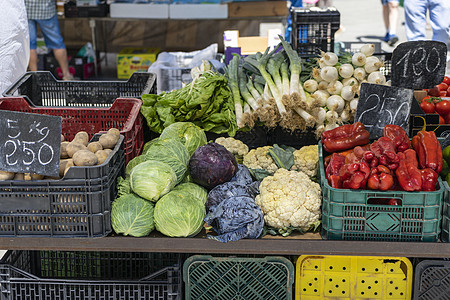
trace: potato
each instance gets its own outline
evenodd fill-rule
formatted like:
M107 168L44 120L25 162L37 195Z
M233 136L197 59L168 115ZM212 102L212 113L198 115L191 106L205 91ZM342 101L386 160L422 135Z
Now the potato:
M65 140L64 136L65 135L61 134L61 142L64 142Z
M59 171L59 176L62 177L64 176L66 168L66 167L69 163L72 167L74 164L72 159L62 159L64 160L60 160Z
M40 180L44 179L45 176L43 175L31 173L30 175L32 180Z
M73 157L73 162L75 166L92 166L97 164L98 160L97 156L95 154L88 150L80 150L75 153Z
M87 150L92 151L90 152L96 153L98 151L103 149L103 146L98 142L92 142L87 145Z
M0 170L0 180L9 180L14 179L15 175L15 173L13 172L11 172Z
M69 159L65 165L65 169L63 173L63 176L65 176L65 174L69 171L67 170L71 169L69 168L74 166L73 160L71 159Z
M96 157L97 155L98 160L97 164L99 165L103 163L104 163L104 162L107 158L109 154L104 150L100 150L95 153Z
M81 131L77 133L74 138L73 141L75 141L75 140L86 146L88 145L89 141L89 137L88 133L84 131Z
M66 141L62 141L64 142L61 142L60 151L60 158L64 159L69 157L68 153L67 152L67 145L70 143Z
M109 155L114 151L112 149L102 149Z
M112 128L108 130L107 133L107 134L111 134L117 137L118 140L120 137L120 131L116 128Z
M78 151L83 150L87 150L86 146L76 141L72 141L66 146L66 150L69 157L73 157L74 154Z
M24 173L16 173L14 177L14 180L24 180Z
M109 149L113 149L116 144L118 141L119 137L112 134L108 134L108 133L106 134L102 134L99 139L99 141L102 145L104 150L105 148Z
M30 181L31 179L31 174L29 173L24 173L24 180Z

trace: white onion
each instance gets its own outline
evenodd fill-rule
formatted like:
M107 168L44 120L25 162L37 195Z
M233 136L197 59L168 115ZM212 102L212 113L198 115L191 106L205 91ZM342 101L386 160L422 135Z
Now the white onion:
M330 110L326 112L326 118L327 122L336 122L336 121L339 116L337 112L333 110Z
M353 86L359 84L358 80L356 78L352 77L348 78L346 78L342 80L343 87L344 86Z
M325 131L334 129L340 126L336 123L328 123L325 127Z
M319 82L318 86L318 90L324 90L326 91L328 87L329 83L329 82L322 80L324 81Z
M354 98L354 99L350 101L349 105L351 110L354 111L356 111L358 103L359 98Z
M338 62L338 57L335 53L331 52L326 52L323 56L324 63L328 66L333 66L337 64Z
M323 68L322 69L320 75L324 81L330 82L338 79L338 72L336 68L335 67L327 66Z
M320 106L322 107L326 105L326 102L329 96L330 96L328 92L323 90L317 90L310 96L314 98L314 99L318 101L319 105Z
M309 79L304 82L304 88L307 92L311 93L315 92L318 88L318 83L317 81L313 79Z
M324 108L321 107L316 110L318 111L315 111L314 116L315 116L317 120L317 124L320 125L324 123L326 116L326 112Z
M337 81L330 82L327 88L327 90L330 94L334 95L338 95L340 94L343 87L343 85L340 81L336 80Z
M366 59L366 63L364 66L364 68L367 73L371 73L379 70L383 65L383 63L375 56L371 56Z
M334 110L339 113L344 109L345 102L340 95L331 95L327 100L327 106L330 110Z
M355 95L355 93L352 86L344 86L342 89L340 94L341 96L344 100L349 101L353 99Z
M312 71L312 77L318 82L322 81L323 80L320 75L320 69L316 68L315 67Z
M360 52L356 53L352 56L352 64L359 67L360 66L364 66L366 62L366 56L362 53L358 53Z
M367 58L368 57L372 56L375 51L375 45L373 44L363 44L365 45L361 46L360 52L364 54Z
M353 77L354 76L358 81L362 82L365 78L366 80L366 72L364 68L363 67L359 67L355 69Z
M381 72L377 71L375 72L370 73L367 79L367 80L369 83L378 84L384 84L386 83L386 79L384 75Z
M340 116L340 117L343 123L344 122L348 122L350 119L350 112L346 109L344 109Z
M353 75L354 69L352 65L350 64L342 64L339 68L339 75L344 78L349 78Z
M325 63L325 61L323 57L321 57L318 61L319 66L321 69L325 67L326 66L327 66Z

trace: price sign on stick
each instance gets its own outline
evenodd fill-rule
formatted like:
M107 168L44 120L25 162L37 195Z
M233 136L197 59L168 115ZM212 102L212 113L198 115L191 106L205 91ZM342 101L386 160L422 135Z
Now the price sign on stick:
M360 95L355 116L355 122L362 122L370 133L370 138L375 139L381 137L383 129L385 125L392 124L401 126L408 134L409 130L409 118L413 97L413 90L395 87L366 83L362 83L360 91Z
M394 50L392 56L392 69L391 78L392 86L402 87L412 89L424 89L431 88L440 83L444 78L447 58L447 47L445 43L434 41L415 41L411 42L405 42L398 45Z
M12 172L21 173L33 173L50 176L59 176L59 165L61 136L62 118L57 116L50 116L18 112L6 111L0 111L0 169Z

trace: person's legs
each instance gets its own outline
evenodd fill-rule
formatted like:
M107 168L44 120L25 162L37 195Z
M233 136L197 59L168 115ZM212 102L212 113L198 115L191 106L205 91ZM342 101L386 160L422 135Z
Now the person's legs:
M405 20L405 24L406 34L408 41L412 41L423 40L426 38L426 20L427 4L428 0L404 0ZM448 19L448 16L444 17Z
M389 23L388 21L389 27L389 33L395 35L396 33L397 26L398 20L398 10L399 2L397 1L390 1L388 2L389 18Z
M28 24L30 39L30 56L28 68L31 71L37 71L38 69L37 64L38 66L38 58L36 50L37 46L37 35L36 22L33 20L28 20Z
M38 23L44 36L45 42L48 48L53 50L54 55L63 73L63 79L73 79L72 75L69 71L68 65L67 52L62 36L60 32L58 20L56 15L50 19L46 20L39 20Z
M445 42L443 43L449 44L450 19L450 1L446 0L431 0L429 8L430 12L430 16L431 26L433 30L433 35L432 39L436 41Z

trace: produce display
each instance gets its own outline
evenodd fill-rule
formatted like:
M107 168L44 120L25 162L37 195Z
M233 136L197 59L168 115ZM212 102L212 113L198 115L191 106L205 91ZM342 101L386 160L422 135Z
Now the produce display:
M439 114L439 124L450 124L450 77L445 76L444 81L431 89L425 90L427 95L420 100L419 103L422 110L427 114Z

